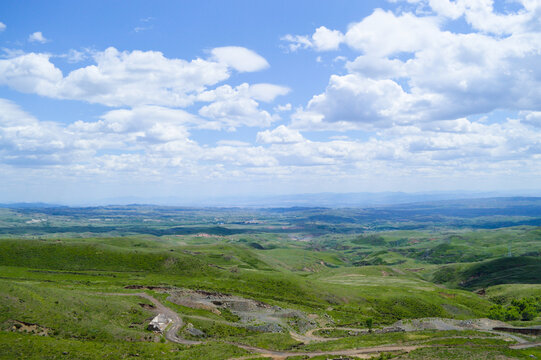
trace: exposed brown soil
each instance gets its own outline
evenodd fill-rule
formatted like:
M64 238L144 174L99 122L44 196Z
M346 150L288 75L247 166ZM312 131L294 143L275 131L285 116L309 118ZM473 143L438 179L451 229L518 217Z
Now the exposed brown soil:
M155 310L155 305L151 304L141 303L138 304L143 308L147 310Z
M153 286L134 285L129 285L124 287L126 289L133 289L137 290L144 289L155 291L166 291L171 289L171 287Z
M35 334L41 336L48 336L51 331L51 329L41 326L38 324L29 323L21 321L15 320L12 321L13 324L10 329L11 331L16 332L28 333Z
M443 292L439 292L439 296L440 295L447 298L455 298L456 296L457 295L445 293Z

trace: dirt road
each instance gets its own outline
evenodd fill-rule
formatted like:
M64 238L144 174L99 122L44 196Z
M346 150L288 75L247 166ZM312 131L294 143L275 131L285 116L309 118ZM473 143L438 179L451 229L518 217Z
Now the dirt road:
M363 355L374 354L385 352L409 352L420 348L433 347L441 347L442 345L425 344L409 345L385 345L343 350L323 351L298 352L286 351L277 351L231 342L225 342L227 343L257 354L275 359L285 359L291 356L307 356L311 357L323 355L354 356L363 358ZM154 297L146 293L102 293L102 295L113 296L136 296L144 298L150 301L156 307L152 310L159 314L163 314L172 320L171 324L166 330L164 334L165 338L172 342L187 345L193 345L204 344L206 341L194 341L181 338L177 335L184 324L182 320L175 311L165 306ZM300 335L295 333L291 333L292 337L299 341L306 343L314 341L324 341L335 340L331 338L321 338L313 335L313 331L333 328L322 328L310 330L306 335ZM541 343L527 343L524 339L507 334L492 332L496 334L511 337L520 343L509 347L515 349L523 349L531 347L540 346ZM343 330L358 331L360 329L349 328L339 328Z
M181 344L188 345L194 345L201 344L201 341L194 341L180 338L177 334L183 326L183 322L176 312L165 306L155 298L145 293L107 293L102 295L115 296L136 296L144 298L150 301L155 307L153 311L159 314L163 314L173 321L170 326L165 330L164 337L169 341Z

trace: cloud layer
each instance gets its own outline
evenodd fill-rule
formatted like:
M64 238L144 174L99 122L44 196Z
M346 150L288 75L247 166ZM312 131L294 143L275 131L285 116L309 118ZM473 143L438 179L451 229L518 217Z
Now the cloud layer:
M344 34L326 28L325 33L334 33L333 38L361 54L346 64L347 75L332 75L325 92L313 97L307 105L305 111L320 115L320 121L327 123L346 122L362 128L414 124L418 122L449 120L503 109L517 111L524 110L535 111L541 109L541 70L537 64L541 63L541 37L538 14L541 8L537 2L524 2L524 8L516 13L504 15L494 13L490 1L428 1L413 1L420 6L425 6L432 12L427 15L418 16L411 12L395 13L378 9L358 23L351 24ZM445 30L449 18L454 19L464 16L473 29L471 33L455 33ZM335 50L338 46L323 47L314 40L322 28L317 28L307 46L317 51ZM293 47L298 45L292 36ZM495 24L510 24L507 27Z
M287 50L283 56L298 56L299 51L312 51L332 72L325 87L313 89L300 104L291 101L291 86L258 81L250 73L263 72L273 64L253 50L236 46L216 47L193 59L169 58L159 51L121 50L112 47L99 51L66 50L64 54L13 51L0 59L0 84L14 91L58 101L68 100L100 105L100 114L95 118L44 121L10 99L0 99L0 169L11 178L90 179L98 177L103 181L171 181L178 185L187 182L243 183L271 181L286 184L312 182L316 191L343 191L341 184L354 184L346 190L375 190L355 186L375 184L376 190L397 189L408 181L418 184L409 189L424 190L423 183L434 181L434 188L457 188L476 179L478 184L492 181L499 186L510 180L532 186L541 174L541 2L532 0L523 0L514 12L498 12L490 0L395 0L395 11L376 9L368 16L339 30L317 25L310 35L283 35ZM47 42L41 33L32 34L29 41ZM60 60L70 63L69 67L60 66ZM452 25L461 22L460 32ZM332 62L331 56L345 61Z

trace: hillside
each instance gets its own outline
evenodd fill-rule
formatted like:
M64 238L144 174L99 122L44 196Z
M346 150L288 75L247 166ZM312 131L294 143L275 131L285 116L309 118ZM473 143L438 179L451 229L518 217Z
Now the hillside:
M440 226L427 228L426 217L436 218L442 215L427 214L434 204L412 204L403 209L334 209L318 208L264 209L187 209L141 206L122 206L91 208L30 208L0 210L0 226L6 229L0 243L0 350L10 358L32 358L28 349L37 349L51 357L95 359L108 352L114 358L130 357L131 353L150 358L161 355L190 359L233 359L251 354L268 354L293 359L305 356L356 356L365 351L390 358L442 355L427 345L448 346L451 355L472 357L489 349L497 356L511 354L518 358L536 353L509 347L509 341L529 343L536 339L491 333L494 320L481 320L494 313L494 305L507 310L515 300L534 304L541 292L541 229L527 225L493 229L491 225L502 215L467 218L476 226L452 226L455 220L441 222ZM161 332L148 330L149 321L160 312L170 314L172 325ZM533 319L498 326L527 326L541 324L541 318L535 314ZM494 203L485 204L473 202L471 206L493 209ZM512 223L523 221L524 216L508 215ZM462 202L449 205L438 203L437 207L466 206ZM503 201L520 207L516 199ZM509 251L521 256L505 257ZM472 292L483 288L485 294ZM528 207L531 200L521 199Z

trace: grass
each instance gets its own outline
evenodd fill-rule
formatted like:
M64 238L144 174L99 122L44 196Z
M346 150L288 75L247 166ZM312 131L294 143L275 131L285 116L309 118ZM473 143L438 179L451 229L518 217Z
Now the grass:
M6 240L0 241L0 264L7 270L4 276L15 280L28 280L54 282L56 287L75 286L87 291L121 291L125 285L158 285L183 287L235 294L272 304L322 315L326 312L334 318L338 324L349 324L363 321L368 317L373 317L377 323L390 323L400 318L439 316L463 318L482 316L491 303L476 296L455 290L444 291L415 274L390 267L373 266L357 268L353 267L327 268L317 273L306 274L277 270L257 269L258 264L268 264L250 250L229 244L223 245L199 246L201 255L191 255L169 245L155 244L155 240L134 239L120 242L121 246L114 246L113 240L107 240L107 244L90 239L83 243L79 241L64 241ZM210 266L212 259L211 254L218 253L237 258L253 256L252 268L239 269L235 272ZM135 250L125 247L139 244ZM15 266L23 263L27 269ZM259 250L262 254L268 250Z
M146 323L153 315L139 306L145 300L134 297L109 297L105 299L102 295L77 289L59 288L52 284L48 284L25 282L11 282L0 279L0 329L7 330L11 328L14 320L38 325L45 328L50 329L50 333L58 337L97 340L147 341L152 339L153 335L145 330Z
M275 350L290 350L294 348L299 348L301 343L291 338L290 334L278 333L260 333L262 334L252 335L245 337L240 341L236 340L240 343L247 345L254 346L266 349Z
M247 352L233 345L214 343L189 347L167 343L121 342L109 342L89 340L63 339L0 332L0 359L40 359L86 359L91 360L131 358L156 359L172 359L201 360L214 359L219 360L248 355Z
M401 344L438 343L441 341L449 341L445 338L453 337L474 336L480 336L484 338L492 344L492 335L470 331L456 331L427 331L405 332L385 333L387 334L365 333L356 336L346 337L321 343L312 343L298 347L298 351L334 351L355 348L376 346L388 344ZM485 339L475 339L475 341L483 342Z
M541 258L529 257L506 257L469 265L458 265L442 267L435 272L433 276L434 282L443 283L468 289L475 289L484 288L501 284L537 284L541 283Z
M473 347L470 343L463 346L442 347L424 348L415 350L407 354L402 355L392 358L398 360L424 360L441 359L462 360L481 359L492 360L515 359L533 359L541 357L541 348L535 348L523 350L513 350L503 346L498 347L478 345Z
M367 319L372 318L377 328L397 320L432 316L465 319L485 316L492 300L541 295L541 263L538 257L492 258L507 250L500 241L509 242L516 253L526 252L528 245L536 252L541 232L530 227L496 230L387 231L373 237L347 233L353 223L346 223L344 233L324 233L328 227L320 227L321 218L315 218L317 222L306 226L315 231L322 231L321 235L300 231L290 238L287 233L255 233L256 225L248 231L240 231L242 225L233 225L227 234L215 226L216 236L196 236L205 225L183 223L182 235L151 236L141 235L75 238L50 236L46 239L0 239L0 358L72 358L82 359L135 357L136 353L142 358L219 359L247 355L242 349L219 342L226 341L277 350L330 351L393 343L428 343L456 347L455 358L475 354L478 348L491 349L487 354L503 354L504 343L495 339L442 339L451 336L481 336L470 332L425 332L349 335L348 332L329 332L344 338L323 343L301 344L286 333L259 333L234 324L239 318L226 310L220 315L202 309L193 309L168 302L166 293L150 292L160 301L180 314L183 320L206 334L207 345L188 347L159 342L159 337L145 329L154 314L138 305L147 301L138 297L106 296L101 293L131 292L126 285L161 286L206 290L236 295L303 312L330 324L364 328ZM49 331L49 337L10 332L16 321L34 324ZM443 264L448 261L470 261L463 257L457 258L455 249L471 251L475 259L486 258L490 260L475 263ZM430 355L446 354L447 348L418 349L406 356L422 359ZM176 222L167 219L169 225L152 225L157 234ZM486 286L486 297L467 291ZM276 229L285 225L274 217ZM520 358L525 352L514 351L513 356ZM184 329L180 336L189 337ZM450 290L440 284L456 287ZM340 218L328 217L335 222Z

